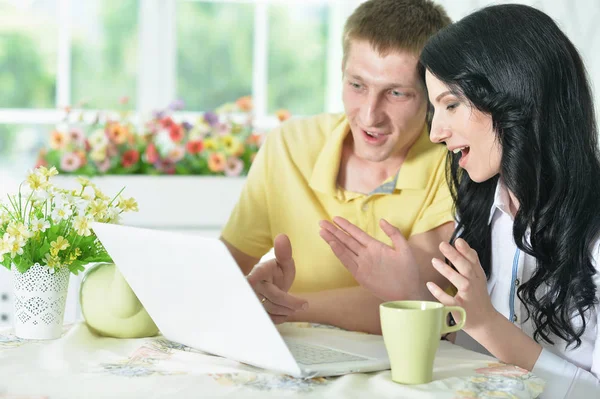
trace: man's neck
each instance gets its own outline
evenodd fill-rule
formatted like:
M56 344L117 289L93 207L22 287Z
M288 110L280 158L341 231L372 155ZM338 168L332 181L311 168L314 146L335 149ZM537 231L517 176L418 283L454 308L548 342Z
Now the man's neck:
M337 182L338 186L348 191L367 194L373 191L385 181L398 172L403 163L410 148L410 146L399 153L381 162L371 162L360 158L354 154L352 143L351 139L345 141L343 146Z

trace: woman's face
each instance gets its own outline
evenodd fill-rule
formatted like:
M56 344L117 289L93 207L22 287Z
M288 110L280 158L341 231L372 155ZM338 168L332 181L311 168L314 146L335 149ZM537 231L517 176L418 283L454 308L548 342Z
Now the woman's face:
M435 110L430 133L430 140L435 143L444 142L449 151L460 154L459 166L467 171L472 181L483 182L499 174L502 151L494 130L491 116L479 111L450 91L448 87L428 71L426 71L426 83L428 91L429 99Z

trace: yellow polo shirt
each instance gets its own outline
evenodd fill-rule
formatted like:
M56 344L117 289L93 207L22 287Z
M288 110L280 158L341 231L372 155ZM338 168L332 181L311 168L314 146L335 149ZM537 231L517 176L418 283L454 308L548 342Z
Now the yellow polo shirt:
M379 227L378 222L382 217L401 230L405 237L428 231L453 220L452 201L445 179L445 146L431 143L425 130L411 148L398 174L382 184L380 188L369 194L349 192L337 186L337 179L343 142L350 129L344 114L324 114L314 117L289 121L269 133L252 166L242 193L222 233L223 238L238 249L251 256L260 258L272 248L274 238L281 233L287 234L291 240L296 267L296 277L291 292L307 292L355 286L356 282L319 235L319 220L331 220L335 215L344 217L380 241L391 244L390 240Z

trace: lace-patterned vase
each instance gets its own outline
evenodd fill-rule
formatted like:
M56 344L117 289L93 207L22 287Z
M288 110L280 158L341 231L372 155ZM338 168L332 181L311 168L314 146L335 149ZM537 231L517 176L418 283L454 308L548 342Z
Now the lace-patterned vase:
M28 339L55 339L60 337L62 332L65 309L70 273L67 267L58 268L51 274L49 268L36 263L25 273L19 272L13 264L12 270L14 286L14 332L17 337Z

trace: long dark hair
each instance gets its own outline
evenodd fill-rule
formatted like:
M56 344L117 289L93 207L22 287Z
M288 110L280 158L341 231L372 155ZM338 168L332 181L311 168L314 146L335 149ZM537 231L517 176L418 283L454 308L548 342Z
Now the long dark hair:
M455 203L455 212L459 222L451 241L460 235L478 252L483 267L489 279L491 264L491 234L489 214L499 176L521 204L514 219L513 236L518 248L537 259L537 267L530 279L519 287L518 295L535 323L534 340L553 344L552 335L578 347L586 326L585 313L597 303L592 248L600 231L600 163L593 103L584 65L574 46L549 16L532 7L511 4L484 8L443 29L428 41L421 55L422 65L472 106L492 117L495 132L502 149L500 175L481 183L474 183L458 165L458 156L448 153L448 180ZM582 319L582 328L575 327L571 320L574 314Z

